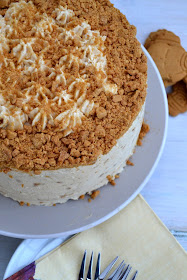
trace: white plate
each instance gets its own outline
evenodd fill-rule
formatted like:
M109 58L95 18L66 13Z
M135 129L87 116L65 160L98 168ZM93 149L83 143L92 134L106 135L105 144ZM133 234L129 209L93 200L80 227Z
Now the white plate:
M3 280L9 277L21 269L49 252L55 248L67 239L68 238L58 238L56 239L28 239L23 241L18 247L11 258L5 272Z
M115 188L110 185L104 186L101 190L101 195L90 203L86 200L70 201L64 204L60 204L55 207L36 206L26 207L20 207L18 203L8 198L0 196L0 234L20 238L52 238L66 236L92 227L106 220L118 212L128 204L143 188L151 176L160 158L165 143L168 117L167 101L165 89L160 75L152 59L145 49L143 49L148 59L148 93L147 97L145 119L151 128L150 133L147 134L142 147L137 147L136 152L133 156L134 167L127 166L121 174Z

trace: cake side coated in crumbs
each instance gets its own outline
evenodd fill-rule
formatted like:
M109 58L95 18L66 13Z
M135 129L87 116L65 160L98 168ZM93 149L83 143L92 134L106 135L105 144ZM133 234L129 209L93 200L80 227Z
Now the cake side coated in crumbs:
M136 28L128 23L126 17L109 2L105 0L95 1L74 0L68 1L44 1L34 0L31 8L30 17L20 19L22 30L15 35L18 39L32 37L28 30L28 26L32 27L33 16L38 12L42 15L46 13L48 17L53 17L53 13L59 5L73 11L76 19L71 24L76 26L86 22L91 26L91 30L99 31L97 44L99 51L103 53L102 59L106 56L106 77L102 77L104 72L93 67L87 68L89 79L89 88L87 89L86 98L87 104L95 104L81 119L80 123L71 127L71 133L65 135L59 124L46 122L44 128L44 118L32 125L26 121L21 129L13 129L4 127L0 129L0 169L11 168L26 171L33 171L64 168L70 168L76 166L93 164L97 159L99 155L108 153L117 141L128 129L137 116L141 108L145 101L147 85L147 69L146 58L141 49L140 44L135 37L136 33ZM55 38L50 38L50 49L44 54L44 58L49 61L49 68L59 63L59 59L64 55L62 47L55 45ZM11 66L0 74L1 81L6 78L8 71L13 79L18 80L17 87L18 92L27 85L28 82L25 76L20 76L16 71L11 70ZM65 70L66 78L71 83L78 74L77 65L75 64ZM31 77L38 80L41 86L47 87L52 92L53 84L47 84L49 73L46 72L44 76ZM64 43L64 49L70 51L75 47L79 48L79 43L74 38ZM12 98L10 101L12 107L17 101L14 97L18 95L12 86ZM107 80L106 85L112 85L109 91L102 89L100 82ZM37 45L35 52L39 54L42 42L39 40L37 51ZM70 105L65 103L64 110L68 110ZM4 16L6 9L1 9L1 14ZM105 37L104 42L104 46L100 36ZM21 109L22 104L15 105ZM51 108L46 108L48 114ZM118 89L115 93L112 89ZM25 13L28 15L29 11ZM0 59L2 59L2 53Z

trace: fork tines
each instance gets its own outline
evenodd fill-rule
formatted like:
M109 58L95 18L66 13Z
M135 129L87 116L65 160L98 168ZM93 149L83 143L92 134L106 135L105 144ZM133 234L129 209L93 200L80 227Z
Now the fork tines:
M109 280L126 280L132 268L130 265L126 265L123 260L118 266L107 279L106 278L107 274L108 275L112 268L115 264L118 259L118 256L107 266L101 274L100 273L100 265L101 259L100 252L98 255L95 272L94 280L105 280L103 279ZM85 250L81 265L79 276L78 280L84 280L85 273L86 259L87 251ZM93 252L92 252L89 265L87 276L86 280L92 280L92 276L93 258ZM131 279L131 280L135 280L137 276L138 272L137 270Z
M86 259L87 251L85 250L81 265L79 276L78 280L84 280L85 270L86 263ZM92 278L92 274L93 258L93 250L92 252L89 265L87 276L86 280L91 280ZM100 273L100 252L98 255L96 266L94 279L97 279L99 277Z

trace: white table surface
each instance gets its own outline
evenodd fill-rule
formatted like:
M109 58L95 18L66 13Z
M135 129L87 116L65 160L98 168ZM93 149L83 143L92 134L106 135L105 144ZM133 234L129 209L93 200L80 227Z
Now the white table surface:
M169 123L167 140L164 152L154 174L141 193L155 212L174 235L181 245L187 250L187 113L186 113L175 118L169 118ZM159 0L155 1L145 0L113 0L112 2L126 15L128 20L137 27L137 36L140 42L143 43L150 32L164 28L174 32L181 38L182 45L187 51L187 0ZM22 240L0 236L0 279L2 279L6 267L11 256Z

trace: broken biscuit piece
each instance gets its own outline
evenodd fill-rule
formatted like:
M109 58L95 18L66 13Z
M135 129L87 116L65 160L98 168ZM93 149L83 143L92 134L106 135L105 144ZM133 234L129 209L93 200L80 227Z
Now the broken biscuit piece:
M187 111L187 91L186 84L182 81L181 81L177 83L173 86L173 92L168 94L167 96L168 98L169 114L172 116L176 116L181 113L183 113Z

